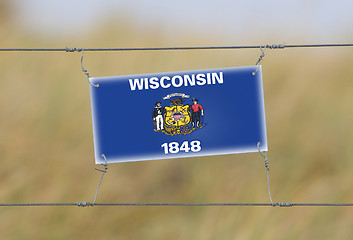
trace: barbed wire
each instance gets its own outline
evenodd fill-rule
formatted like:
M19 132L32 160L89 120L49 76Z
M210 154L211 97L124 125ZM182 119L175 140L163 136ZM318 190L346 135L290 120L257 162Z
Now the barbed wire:
M345 207L349 206L353 207L353 203L298 203L288 202L266 203L101 203L79 202L74 203L4 203L0 204L0 207L31 207L68 206L88 207L101 206L156 206L154 207L165 206L190 207L195 206L206 207L210 206L214 206L245 207L304 207Z
M344 43L340 44L334 43L330 43L328 44L280 44L258 45L254 45L232 46L206 46L184 47L144 47L122 48L72 48L68 47L64 48L0 48L0 51L8 51L6 52L15 51L21 52L23 51L28 52L32 51L33 52L37 51L46 52L61 52L59 51L68 52L95 51L156 51L187 50L220 50L225 49L223 50L230 49L257 49L261 48L272 49L298 48L308 48L331 47L353 47L353 43Z
M176 206L205 206L230 206L237 207L235 206L243 207L247 206L278 207L342 207L353 206L353 203L304 203L282 202L277 202L273 203L270 190L269 175L268 160L265 154L261 152L258 145L259 152L265 159L265 164L267 176L268 190L270 201L270 203L96 203L98 191L107 168L107 163L104 164L105 168L104 170L96 169L103 172L93 202L59 203L0 203L0 207L23 207L66 206L91 207L98 206ZM62 51L67 52L101 51L155 51L188 50L216 50L239 49L261 49L262 53L257 63L257 66L263 57L265 49L305 48L334 47L352 47L353 43L344 44L303 44L289 45L283 44L261 45L239 46L214 46L192 47L162 47L128 48L68 48L70 47L62 48L0 48L0 52L48 52L58 52ZM89 75L87 71L83 66L82 62L83 58L83 54L82 53L81 61L82 69L89 79Z

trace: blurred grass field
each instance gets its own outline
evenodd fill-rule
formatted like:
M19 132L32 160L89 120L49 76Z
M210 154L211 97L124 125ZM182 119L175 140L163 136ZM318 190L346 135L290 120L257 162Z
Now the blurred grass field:
M69 202L92 201L101 174L94 169L93 139L90 108L89 85L80 68L80 53L0 52L1 75L0 82L0 145L1 163L0 178L1 182L0 203L52 202ZM351 147L353 143L353 80L353 48L323 48L319 49L300 49L268 50L263 61L263 72L272 197L277 202L319 202L340 203L353 202L353 187ZM89 208L67 207L0 207L0 239L350 239L353 234L353 216L351 208L325 207L266 208L262 207L97 207ZM258 153L130 163L111 164L100 189L97 202L268 202L266 177L263 159ZM221 50L217 51L126 52L85 53L84 66L93 77L254 65L257 60L261 50ZM35 36L2 23L0 27L3 48L18 47L153 47L172 46L159 31L141 33L131 25L112 28L108 25L104 28L75 39L67 40ZM174 45L184 46L203 45L221 45L219 41L201 36L176 36Z

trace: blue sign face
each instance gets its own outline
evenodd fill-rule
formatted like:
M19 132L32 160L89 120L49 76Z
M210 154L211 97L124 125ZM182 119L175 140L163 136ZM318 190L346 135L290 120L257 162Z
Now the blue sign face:
M105 163L102 154L106 156L108 163L203 156L252 152L258 151L256 143L261 142L260 149L267 152L267 145L263 89L261 68L254 76L257 66L216 69L124 76L93 78L89 80L94 84L99 84L99 87L90 86L96 164Z

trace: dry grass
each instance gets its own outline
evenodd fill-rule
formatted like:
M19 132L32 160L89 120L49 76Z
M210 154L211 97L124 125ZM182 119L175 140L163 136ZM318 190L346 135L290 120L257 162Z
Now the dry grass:
M100 174L94 170L93 145L89 93L89 86L80 70L79 53L1 53L0 106L1 202L65 202L92 201ZM274 201L313 202L353 202L353 191L351 149L353 142L353 95L352 48L341 49L318 49L269 51L263 62L263 70L272 190ZM0 239L350 239L353 233L353 216L349 208L298 208L178 207L103 207L87 208L67 207L15 208L1 207L0 212ZM256 153L243 155L115 164L111 165L102 185L98 198L99 202L268 202L265 171L262 157ZM93 76L103 76L251 65L258 59L259 51L191 51L169 52L86 53L85 66ZM114 30L108 28L99 31L95 37L75 39L69 42L57 41L57 46L170 46L157 31L142 39L137 33L123 28ZM3 26L1 31L7 33L2 46L47 47L46 40L13 31ZM177 45L213 44L218 43L189 37L179 38Z

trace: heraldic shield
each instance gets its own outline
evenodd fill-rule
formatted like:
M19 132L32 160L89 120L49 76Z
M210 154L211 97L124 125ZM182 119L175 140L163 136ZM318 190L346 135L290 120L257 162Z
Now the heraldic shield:
M167 127L178 128L188 125L191 121L191 115L189 109L189 105L175 105L177 106L165 107L165 112L166 110L164 117L165 123Z
M184 100L179 97L170 100L170 106L161 107L161 102L157 102L155 107L153 116L155 129L153 129L157 132L162 132L168 135L189 134L197 128L201 128L204 126L199 121L195 126L195 120L193 115L197 115L194 110L193 105L183 104ZM185 96L189 99L188 95L177 93L175 93L168 96ZM198 100L193 99L194 102ZM202 110L203 114L203 108L200 106Z

